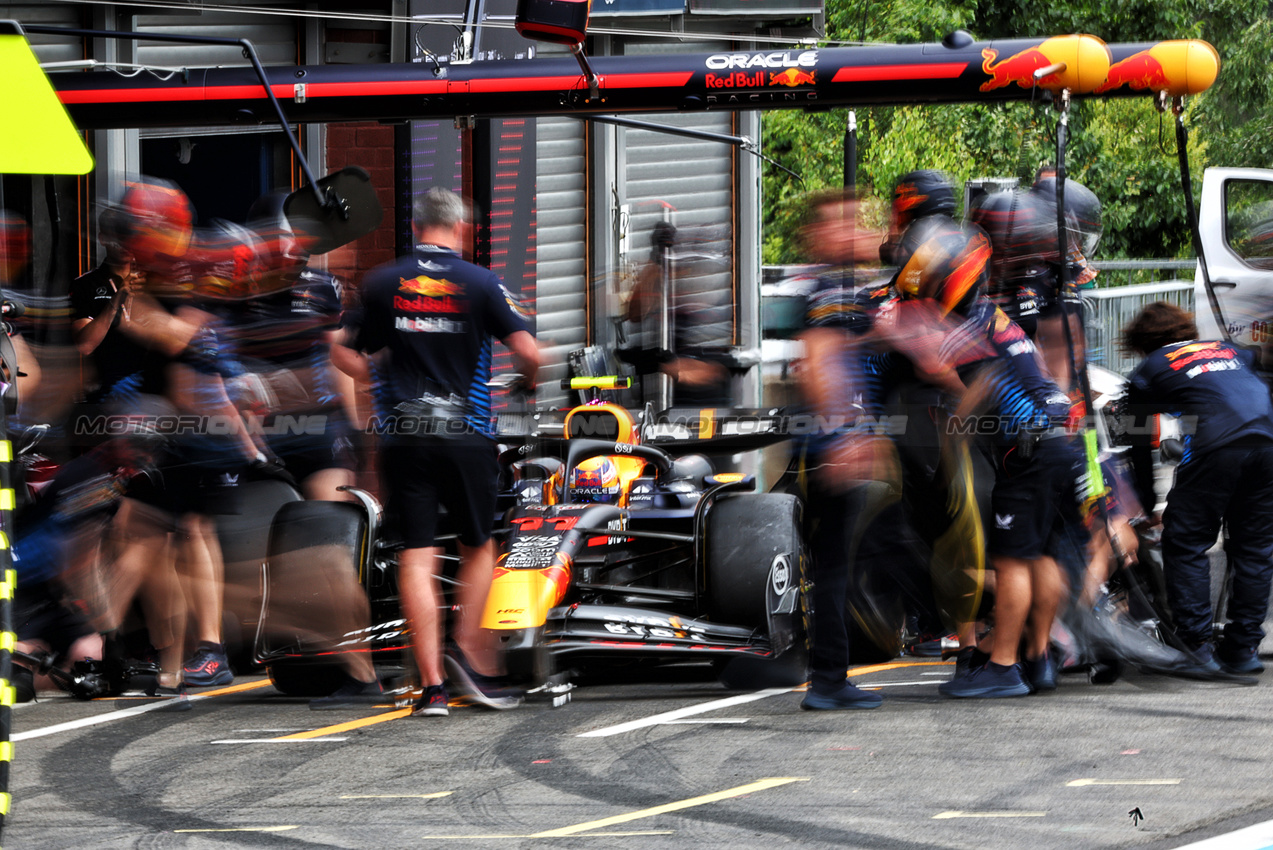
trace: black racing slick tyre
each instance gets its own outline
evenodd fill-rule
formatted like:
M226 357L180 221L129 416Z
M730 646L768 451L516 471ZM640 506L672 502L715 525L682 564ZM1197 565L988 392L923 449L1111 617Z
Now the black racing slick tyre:
M751 628L767 629L769 621L769 599L783 595L799 584L803 561L802 504L794 495L776 493L724 495L709 510L706 521L706 614L714 622Z
M296 695L322 689L329 677L315 670L327 667L339 670L342 666L332 653L349 645L349 635L364 633L370 624L369 606L359 575L367 540L367 517L357 504L326 501L301 501L285 504L278 510L271 528L265 577L265 601L257 651L270 667L270 675L280 690Z

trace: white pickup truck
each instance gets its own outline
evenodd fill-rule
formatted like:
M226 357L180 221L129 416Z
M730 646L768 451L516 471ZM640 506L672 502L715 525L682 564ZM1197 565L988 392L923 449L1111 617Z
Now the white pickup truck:
M1224 320L1234 344L1264 348L1273 347L1273 169L1207 168L1204 175L1199 217L1200 234L1209 275L1219 301ZM1201 338L1218 338L1222 336L1199 270L1195 277L1195 312Z

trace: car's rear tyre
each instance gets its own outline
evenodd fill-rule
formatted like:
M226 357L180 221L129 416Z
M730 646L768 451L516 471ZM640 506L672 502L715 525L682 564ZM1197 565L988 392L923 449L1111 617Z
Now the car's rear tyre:
M803 559L803 543L801 533L802 505L794 495L776 493L725 495L710 508L706 522L706 612L712 621L724 624L763 629L768 627L770 590L778 598L799 585Z
M340 664L332 662L315 662L297 659L272 663L268 669L269 677L276 690L288 696L312 698L330 695L347 680L344 669Z
M272 658L282 651L289 657L268 663L270 677L280 691L294 696L323 696L343 683L343 666L331 653L353 630L366 629L371 621L358 575L367 536L367 519L360 506L350 503L323 501L298 501L283 505L276 514L270 532L266 575L268 599L263 618L262 638L256 649L261 657Z
M296 488L277 480L246 481L217 495L215 522L224 570L224 600L222 638L232 667L237 674L256 669L252 642L260 612L260 564L266 558L273 519L282 505L298 501L302 498Z
M361 506L348 502L316 501L298 501L284 504L277 511L270 529L269 553L272 558L280 554L305 548L329 544L341 545L350 551L352 567L357 571L365 536L366 516Z
M727 688L734 690L754 690L777 687L795 687L808 681L809 652L803 644L796 644L777 658L772 659L742 655L714 665L718 680Z

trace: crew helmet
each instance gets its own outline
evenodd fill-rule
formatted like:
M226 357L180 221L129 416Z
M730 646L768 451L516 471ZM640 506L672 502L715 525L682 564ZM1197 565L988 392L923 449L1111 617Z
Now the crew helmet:
M296 228L286 215L284 205L287 195L280 191L265 194L255 202L249 211L248 226L255 232L260 248L261 270L260 291L266 293L287 289L294 285L306 268L310 257L309 249L314 243L313 236Z
M955 208L955 195L953 187L946 174L937 170L926 169L912 171L902 176L895 186L893 196L894 227L902 231L912 222L931 215L953 215Z
M984 230L991 242L994 254L991 266L991 276L996 280L1010 280L1029 274L1031 270L1045 264L1056 264L1059 258L1055 204L1040 193L1020 190L1010 190L983 195L974 203L969 215L969 220Z
M1101 204L1095 193L1082 184L1067 178L1064 188L1067 223L1071 240L1084 257L1089 258L1094 255L1103 231L1102 210ZM1056 201L1056 177L1047 177L1036 182L1032 190L1054 205Z
M139 264L148 267L166 265L175 259L183 257L189 249L193 235L193 211L187 195L174 184L167 181L148 178L143 182L135 182L128 185L120 205L125 221L121 229L121 244Z
M903 238L901 248L901 266L895 287L904 299L931 299L938 304L943 315L953 313L964 315L976 299L985 293L992 250L989 238L982 229L974 225L962 225L944 216L927 218L912 224Z

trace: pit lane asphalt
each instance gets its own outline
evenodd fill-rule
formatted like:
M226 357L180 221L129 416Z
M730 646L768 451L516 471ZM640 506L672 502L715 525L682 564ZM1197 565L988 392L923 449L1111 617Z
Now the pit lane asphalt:
M870 712L801 712L799 692L728 691L693 668L673 671L655 681L598 683L580 687L563 708L535 702L504 714L457 706L446 719L401 717L344 729L324 728L389 715L391 708L316 713L265 684L194 700L187 711L155 710L35 737L52 726L152 704L141 699L83 703L55 696L15 710L14 803L3 834L5 848L191 848L568 847L609 848L758 847L969 848L1179 847L1205 835L1272 818L1273 671L1253 688L1136 675L1107 686L1090 685L1083 676L1063 678L1058 693L1003 701L945 701L935 690L950 670L927 659L901 659L854 675L861 685L880 687L886 704ZM669 720L588 738L582 735L684 709ZM290 742L269 741L309 730L320 737ZM750 695L722 706L703 705ZM262 681L247 675L236 686Z

